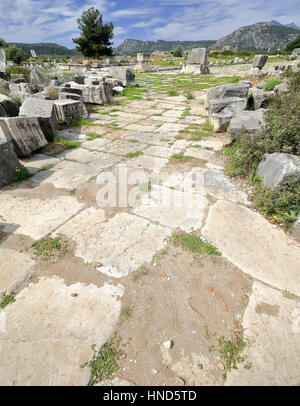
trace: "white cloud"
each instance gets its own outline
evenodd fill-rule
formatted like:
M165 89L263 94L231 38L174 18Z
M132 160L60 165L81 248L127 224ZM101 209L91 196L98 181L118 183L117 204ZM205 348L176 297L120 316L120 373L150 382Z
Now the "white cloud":
M154 14L158 12L158 9L152 8L138 9L140 8L134 8L130 9L122 9L109 13L110 17L114 17L118 18L123 17L127 17L142 16L140 15L146 16L152 14Z

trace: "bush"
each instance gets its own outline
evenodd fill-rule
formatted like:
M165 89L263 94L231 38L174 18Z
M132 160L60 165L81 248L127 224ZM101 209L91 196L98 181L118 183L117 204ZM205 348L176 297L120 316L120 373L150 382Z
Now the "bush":
M300 155L300 117L299 113L300 109L300 73L293 76L291 83L291 91L275 97L270 101L269 108L265 115L266 121L268 125L262 134L250 135L246 133L242 135L241 140L234 154L229 157L229 161L227 167L227 172L234 176L254 176L258 165L266 153L279 152Z
M11 61L19 65L20 64L27 59L27 57L20 49L15 46L10 46L5 49L6 55L7 60Z
M274 90L275 86L276 86L281 83L281 80L276 78L273 78L269 80L264 86L264 90L266 91L270 91Z
M285 49L287 51L292 51L297 48L300 48L300 34L296 39L289 43L287 45Z
M257 185L255 189L254 202L255 207L261 211L265 215L273 218L284 225L288 229L290 228L300 212L300 175L298 176L288 178L284 183L277 187L270 189L261 185Z

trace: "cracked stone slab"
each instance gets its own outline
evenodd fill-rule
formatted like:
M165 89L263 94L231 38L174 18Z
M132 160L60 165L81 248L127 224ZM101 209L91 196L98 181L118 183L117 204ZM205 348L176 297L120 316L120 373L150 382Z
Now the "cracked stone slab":
M199 141L193 143L196 145L198 145L203 148L208 148L213 150L214 151L220 151L222 150L224 146L231 144L232 140L231 137L226 135L225 137L219 138L214 137L213 139L206 139Z
M41 184L45 184L50 183L57 188L61 188L70 190L75 189L84 184L90 179L95 176L101 172L101 165L100 167L85 165L81 163L77 162L67 161L62 161L53 168L49 170L43 171L36 174L32 179L33 181Z
M300 327L299 317L300 315L300 303L293 300L283 297L282 292L266 286L258 282L254 282L253 289L250 299L243 318L243 327L245 330L245 334L249 341L249 344L242 355L247 357L247 362L251 363L251 369L240 368L229 372L225 383L228 387L232 385L251 386L286 386L293 385L298 386L300 381L300 372L299 368L300 358L300 339L299 341Z
M86 285L79 283L67 286L61 278L41 278L36 284L31 283L16 296L16 301L5 308L5 330L0 332L0 379L1 385L25 385L50 386L54 385L79 386L88 384L90 377L89 368L81 368L81 366L91 359L93 353L91 347L94 343L100 347L108 340L115 328L120 314L121 304L119 299L123 294L123 286L107 284L100 288L93 285Z
M76 198L69 196L62 196L51 199L44 200L38 199L29 199L22 197L14 197L13 195L2 193L0 199L0 223L4 222L4 232L14 232L17 234L24 234L34 239L38 239L46 235L54 230L68 220L80 210L84 206L78 202Z
M205 171L204 178L204 186L205 192L211 194L218 199L233 201L231 202L249 203L246 193L240 190L236 189L234 185L229 178L224 175L223 171L214 169L210 169Z
M137 142L133 142L128 139L121 139L123 140L118 140L110 144L109 144L102 148L102 151L112 153L123 155L125 155L132 152L142 151L149 145L142 144Z
M96 138L96 139L84 142L81 145L81 147L92 150L99 150L103 148L106 145L112 142L111 140L107 139L100 138Z
M177 133L182 130L185 129L185 125L176 123L165 123L160 127L154 130L156 131L153 132L158 133L162 133L164 134L170 132Z
M208 207L208 200L203 195L196 193L178 191L168 188L154 185L150 192L142 197L134 210L134 213L149 219L154 220L162 225L176 229L177 228L187 232L194 230L200 229L202 225L205 213Z
M21 163L23 164L30 174L34 174L38 172L40 170L48 166L49 165L56 165L59 161L60 163L60 159L52 157L42 154L36 154L31 157L32 158L20 160Z
M1 264L0 281L0 298L6 295L10 295L12 293L21 285L28 279L32 272L34 264L35 263L28 254L15 251L9 249L1 248L0 251Z
M100 153L96 151L90 151L83 148L76 148L71 150L67 150L58 155L59 158L69 160L77 161L81 163L90 163L97 159L101 157Z
M146 155L150 155L168 159L174 154L177 154L181 152L181 149L171 148L164 147L160 146L151 146L143 150Z
M119 213L104 223L105 215L102 209L89 208L72 219L55 232L63 234L74 240L76 244L76 256L81 257L87 263L98 262L104 265L96 269L103 273L117 278L121 278L128 275L128 273L135 270L144 263L149 262L156 253L164 247L164 241L171 233L170 229L157 225L151 223L147 220L125 213Z
M200 159L204 160L208 160L212 158L214 154L214 152L210 150L192 147L190 147L185 151L185 155L194 157Z
M67 130L62 130L58 132L58 135L63 138L69 141L85 141L87 138L86 134L85 134L78 130L66 129Z
M156 157L148 155L141 155L135 158L131 158L126 161L126 164L130 167L149 170L153 172L160 172L164 166L165 167L168 163L168 160L164 158Z
M238 267L244 272L264 282L280 289L287 289L297 295L300 295L300 275L299 271L300 255L300 248L281 230L272 225L258 213L254 212L247 208L227 201L220 200L210 208L206 224L202 231L203 236L212 244L218 248L226 258Z

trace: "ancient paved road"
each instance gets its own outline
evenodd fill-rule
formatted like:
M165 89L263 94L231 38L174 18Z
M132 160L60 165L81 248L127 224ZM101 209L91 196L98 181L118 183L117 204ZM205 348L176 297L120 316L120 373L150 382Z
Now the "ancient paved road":
M176 74L145 74L139 79L145 93L118 98L118 105L101 108L92 114L93 126L65 130L59 135L71 141L82 141L80 146L52 156L37 154L24 163L34 175L31 179L0 191L1 260L0 295L15 294L16 301L0 312L0 384L19 385L86 385L89 380L89 369L79 368L92 356L91 345L103 345L114 333L121 338L123 355L117 375L137 384L180 385L184 383L198 385L224 385L299 384L300 338L300 248L290 238L252 209L247 194L223 174L224 159L221 149L230 141L225 134L213 135L207 123L207 113L204 107L205 89L198 88L192 99L182 90L177 97L168 95ZM222 376L226 366L218 345L218 337L232 338L237 326L243 330L247 345L243 355L247 361L237 369L226 371L226 380ZM48 234L65 236L71 251L58 261L42 261L32 257L30 244ZM179 232L192 233L203 238L218 249L223 256L195 255L174 243L173 235ZM205 87L215 84L214 80L198 78L198 85ZM170 350L162 344L171 339L174 345ZM108 205L103 186L112 198ZM189 83L189 77L182 77L183 82Z

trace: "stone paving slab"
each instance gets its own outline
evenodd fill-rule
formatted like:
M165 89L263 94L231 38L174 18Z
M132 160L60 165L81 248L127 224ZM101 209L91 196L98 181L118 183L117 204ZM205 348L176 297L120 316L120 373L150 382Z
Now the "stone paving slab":
M150 155L168 159L174 154L179 154L181 151L181 149L171 148L164 147L158 146L151 146L144 149L144 153L147 155Z
M79 283L67 286L61 278L41 278L36 284L32 283L16 296L16 301L5 308L6 327L4 332L0 330L0 379L1 385L40 385L45 386L60 385L75 386L87 385L90 379L90 369L80 367L92 358L91 346L95 343L98 347L106 342L113 332L119 318L121 307L119 297L123 295L123 289L121 285L106 284L100 288L93 285L86 285Z
M132 152L142 151L149 145L139 143L137 142L133 142L127 139L121 139L123 140L118 140L103 147L102 151L116 154L125 155Z
M76 242L76 256L82 257L86 263L99 262L104 266L96 268L101 272L110 276L118 278L125 277L130 272L135 270L141 265L150 261L156 253L163 248L165 239L170 235L171 231L170 229L157 225L151 223L147 220L125 213L119 213L105 223L103 210L90 208L75 217L59 229L58 228L57 233L63 233Z
M200 159L204 160L208 160L212 158L214 156L214 152L209 150L199 148L191 147L192 148L187 148L185 152L186 155L194 157Z
M75 189L84 184L90 179L95 176L101 172L101 168L92 167L78 162L66 161L62 161L53 168L49 170L39 172L31 179L35 182L42 184L52 183L56 188L60 188L70 190Z
M261 281L283 290L286 289L295 294L300 296L300 275L299 271L300 255L300 248L281 230L272 225L259 214L245 207L229 202L220 200L212 206L209 212L206 224L202 231L203 236L212 244L216 246L226 258L238 267L244 272Z
M112 140L100 138L96 138L96 139L84 142L81 145L81 147L92 150L100 150L106 145L112 142Z
M299 368L300 358L300 342L299 338L300 330L300 302L283 297L282 293L272 288L266 286L258 282L254 282L253 291L243 318L243 327L245 330L245 334L249 341L249 344L243 354L251 365L251 369L245 369L241 367L237 370L233 370L229 373L225 384L228 386L232 385L245 386L288 386L293 385L298 386L300 381L300 372Z
M141 169L149 170L153 172L159 172L168 164L168 160L164 158L156 157L148 155L142 155L140 156L135 158L131 158L126 161L126 164L130 167L134 168Z
M63 159L75 161L82 163L86 163L84 164L90 163L94 160L101 157L101 153L100 153L96 151L90 151L83 148L76 148L71 150L67 150L62 153L58 155L58 158Z
M40 170L48 166L49 165L56 165L61 160L57 157L55 158L42 154L36 154L31 157L32 158L20 160L21 163L23 164L30 174L34 174L38 172Z
M134 210L134 213L142 217L154 220L162 225L189 232L200 229L202 225L205 213L208 207L208 200L202 195L174 190L168 188L155 185L149 194L143 196Z
M33 270L34 262L28 254L14 251L10 249L1 248L0 251L1 266L0 279L0 301L3 296L8 295L12 293L29 278Z
M2 193L0 197L0 224L4 222L4 232L14 232L17 234L23 234L28 236L35 240L43 237L54 230L73 216L84 206L78 202L76 198L69 196L62 196L44 200L38 199L28 199L21 197L16 197L11 194Z

